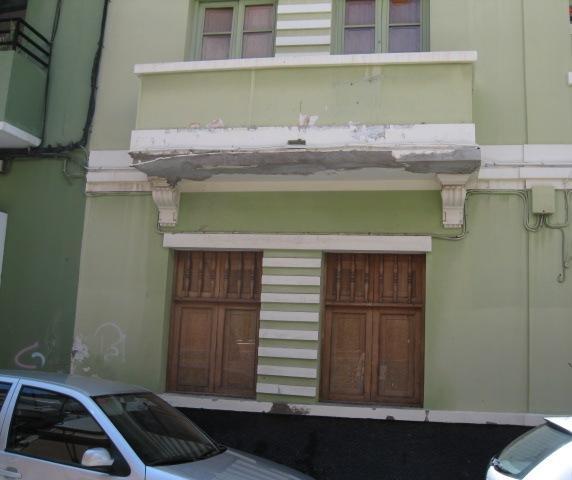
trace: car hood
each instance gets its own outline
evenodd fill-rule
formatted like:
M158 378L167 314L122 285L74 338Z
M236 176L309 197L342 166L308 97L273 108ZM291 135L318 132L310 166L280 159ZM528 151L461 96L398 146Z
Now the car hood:
M267 460L232 449L227 449L225 452L205 460L188 463L157 467L146 467L146 480L252 480L313 480L312 478L288 468Z

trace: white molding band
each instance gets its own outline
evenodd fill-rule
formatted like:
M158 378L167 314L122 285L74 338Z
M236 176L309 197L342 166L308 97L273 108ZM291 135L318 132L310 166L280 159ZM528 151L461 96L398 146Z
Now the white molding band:
M263 267L293 268L321 268L321 258L301 258L287 257L283 258L275 257L263 257Z
M297 250L316 250L338 252L350 251L355 252L373 252L398 253L402 252L417 253L431 252L432 246L431 236L407 235L326 235L236 234L166 233L163 240L163 246L167 248L181 249L238 250L267 250L274 249ZM303 262L306 268L317 268L321 265L319 259L305 259L312 262ZM264 266L281 266L285 264L277 264L276 260L287 260L283 259L264 258ZM287 264L286 267L294 267L297 265ZM287 259L290 261L303 259Z
M250 59L237 59L183 62L170 62L143 64L135 64L134 73L139 76L153 74L176 73L249 69L262 69L345 66L368 66L414 64L474 63L477 61L478 56L476 51L457 51L455 52L424 52L402 53L389 53L346 55L333 55L327 54L298 57L274 57Z
M280 15L297 14L320 13L328 13L332 11L331 3L324 3L302 4L283 4L280 1L277 10L277 14Z
M285 311L276 311L266 310L262 309L260 313L260 320L265 321L273 321L296 322L306 322L315 323L319 322L319 312Z
M541 414L510 412L482 412L437 410L409 408L396 408L377 406L367 406L331 404L294 404L286 404L293 413L311 416L365 419L388 420L423 422L482 424L492 424L526 426L536 426L543 423L547 414ZM254 400L246 400L186 394L174 394L166 393L161 395L165 400L175 407L182 408L210 409L214 410L261 413L271 413L275 404L271 402L261 402ZM258 384L259 387L267 384ZM262 390L267 390L266 385Z
M5 121L0 121L0 148L3 149L13 148L17 149L21 148L36 147L41 144L41 139L9 123Z
M306 387L300 386L282 385L272 384L258 383L256 389L257 393L261 393L279 395L299 396L308 397L315 397L317 392L316 387Z
M282 30L302 30L323 29L327 29L331 28L331 19L308 19L306 20L278 20L276 27L277 31Z
M261 303L283 303L306 304L320 304L320 294L289 293L261 293Z
M287 367L283 366L263 365L259 364L257 370L258 375L279 376L289 377L304 378L310 378L314 379L317 378L317 368Z
M258 357L279 358L295 359L316 360L318 357L318 349L285 348L287 347L258 347Z
M326 35L302 35L298 36L277 36L274 44L278 47L291 46L303 46L326 45L330 45L331 37Z
M266 339L291 340L317 341L319 338L319 331L293 330L265 329L260 329L259 334L259 338Z
M262 285L273 285L296 286L320 286L321 278L318 276L297 276L275 275L262 275Z

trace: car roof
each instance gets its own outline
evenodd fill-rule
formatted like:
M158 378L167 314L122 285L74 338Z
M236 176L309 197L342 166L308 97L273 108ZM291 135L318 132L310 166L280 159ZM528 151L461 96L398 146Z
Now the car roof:
M34 371L0 370L0 376L4 376L26 380L30 380L42 382L48 385L54 385L69 388L85 395L90 396L108 395L125 393L146 392L145 388L138 386L103 379L95 377L90 377L61 373L40 372Z
M572 416L564 416L560 417L549 417L545 418L546 421L555 425L564 430L565 430L571 434L572 434Z

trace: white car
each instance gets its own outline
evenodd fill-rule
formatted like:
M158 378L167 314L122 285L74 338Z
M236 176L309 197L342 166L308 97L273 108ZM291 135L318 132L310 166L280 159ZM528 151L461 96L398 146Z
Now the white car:
M113 480L313 480L307 476L275 463L219 445L211 439L185 416L154 394L140 387L73 375L0 371L0 480Z
M552 417L546 419L546 423L530 431L519 437L511 443L497 456L493 457L487 472L486 480L505 480L512 479L535 480L572 480L572 417Z

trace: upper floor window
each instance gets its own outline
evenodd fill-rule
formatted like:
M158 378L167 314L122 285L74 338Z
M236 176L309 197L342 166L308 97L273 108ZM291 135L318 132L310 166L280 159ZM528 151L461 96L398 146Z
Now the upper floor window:
M427 50L427 32L428 0L342 0L337 13L338 25L335 53L353 54L389 52L414 52Z
M198 19L195 58L202 60L216 60L232 58L244 58L271 57L274 53L275 23L275 5L272 1L264 0L236 0L229 2L207 1L199 2Z

